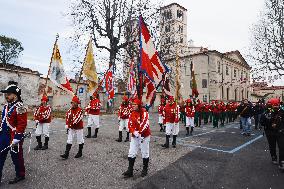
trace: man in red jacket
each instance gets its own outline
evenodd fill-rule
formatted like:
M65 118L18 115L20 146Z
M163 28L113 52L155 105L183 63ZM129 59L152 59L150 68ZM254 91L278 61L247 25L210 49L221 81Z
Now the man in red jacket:
M88 105L85 109L87 114L88 114L88 126L87 124L88 133L86 137L87 138L91 138L91 129L93 127L95 127L95 133L92 137L93 138L97 138L98 131L100 126L99 121L99 117L101 105L98 94L94 93Z
M166 143L162 145L162 147L167 148L169 148L169 140L171 133L173 136L173 140L172 145L174 149L176 146L176 139L179 132L179 105L175 102L173 97L171 95L169 98L169 102L166 105L164 109L165 120L166 124Z
M163 126L164 119L163 112L165 105L165 100L163 99L161 99L161 102L159 106L158 107L158 113L159 117L158 118L158 122L160 126L160 132L166 131L165 130L165 128Z
M36 123L36 129L35 133L38 145L33 149L36 150L44 150L48 149L49 133L49 129L51 121L51 107L47 104L48 100L48 97L44 95L43 96L41 100L41 105L35 110L34 115L34 119ZM41 134L45 136L45 142L43 147L42 145L41 138Z
M195 109L193 105L191 100L189 98L186 102L185 112L186 118L186 131L187 131L186 135L189 136L189 127L191 127L190 135L192 135L193 130L194 126L194 119Z
M63 159L67 159L69 156L69 152L72 146L73 141L75 136L76 136L77 140L77 142L79 145L79 150L75 157L76 158L78 158L82 156L82 152L84 144L83 129L83 110L78 106L80 103L79 97L75 96L72 99L71 104L72 108L67 111L66 116L66 124L65 128L68 129L68 137L66 146L66 150L64 154L60 155Z
M141 152L143 160L143 169L141 173L142 177L146 176L148 172L149 154L149 147L151 131L150 130L149 119L149 115L146 109L142 108L142 104L140 100L138 99L134 99L132 105L133 110L130 116L128 125L131 136L130 149L129 147L128 159L129 163L128 170L125 172L123 174L125 178L133 177L133 169L138 150L141 149Z
M11 158L15 167L16 175L14 179L9 182L9 184L14 184L20 181L25 179L25 170L23 154L23 150L24 134L27 124L27 111L22 102L21 97L21 89L17 85L13 84L8 86L5 90L1 90L2 93L5 93L5 98L8 103L3 107L2 114L2 120L0 126L0 152L1 150L0 157L0 183L1 185L2 172L6 158L10 149Z
M218 101L212 101L211 109L213 114L213 128L218 128L218 124L220 116L221 108L220 103L219 105Z
M129 131L128 127L129 117L132 110L132 106L130 105L127 97L125 95L123 98L123 101L119 108L118 112L119 126L119 138L115 141L120 142L122 142L122 132L125 127L127 132L127 138L126 136L125 142L128 142L129 140Z

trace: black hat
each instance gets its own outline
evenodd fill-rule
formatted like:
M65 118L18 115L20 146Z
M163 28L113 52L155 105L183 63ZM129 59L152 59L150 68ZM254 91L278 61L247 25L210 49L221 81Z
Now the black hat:
M8 86L3 90L0 91L3 93L11 93L16 94L19 98L21 94L21 90L18 86L14 85L10 85Z

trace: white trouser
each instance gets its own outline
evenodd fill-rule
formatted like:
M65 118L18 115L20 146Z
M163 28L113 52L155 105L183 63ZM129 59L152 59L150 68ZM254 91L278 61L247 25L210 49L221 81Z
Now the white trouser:
M130 147L128 157L135 158L137 155L139 148L141 149L142 158L149 158L149 148L150 140L150 136L148 136L143 139L141 138L131 137Z
M37 127L35 131L35 135L38 136L44 135L45 137L49 137L49 131L50 123L38 123Z
M77 139L77 144L82 144L84 143L83 130L84 129L79 129L77 130L73 129L69 129L68 133L68 137L67 142L68 144L72 144L75 137L76 135Z
M99 115L95 115L89 114L88 118L88 122L87 127L94 127L95 125L95 128L99 128L100 127L99 122Z
M119 126L119 131L123 131L124 128L126 128L126 131L129 132L128 123L129 119L120 119Z
M178 135L179 131L179 123L166 123L166 135L172 135L170 134L174 135Z
M194 117L186 117L186 127L194 127Z
M161 124L163 124L163 119L165 118L161 115L159 115L158 119L158 123Z

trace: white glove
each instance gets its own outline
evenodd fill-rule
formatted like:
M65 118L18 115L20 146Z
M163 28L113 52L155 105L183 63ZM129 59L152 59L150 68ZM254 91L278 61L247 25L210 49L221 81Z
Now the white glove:
M86 111L84 115L87 116L88 114Z
M40 122L37 120L35 120L35 123L38 124Z
M65 125L65 129L68 129L68 125Z
M21 141L17 139L13 139L12 144L12 145L16 145Z
M134 131L134 133L133 133L136 138L139 138L139 134L141 136L138 131Z

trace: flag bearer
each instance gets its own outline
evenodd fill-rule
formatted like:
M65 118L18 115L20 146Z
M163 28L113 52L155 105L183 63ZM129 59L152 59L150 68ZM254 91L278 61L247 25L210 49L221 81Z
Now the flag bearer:
M87 138L91 138L91 129L93 127L95 127L95 133L92 137L93 138L97 138L98 131L100 126L99 119L100 110L101 106L101 103L99 99L99 95L96 93L94 93L88 105L85 109L86 110L86 114L88 114L88 126L87 124L88 133L86 137Z
M47 104L48 100L48 97L44 95L43 96L41 100L41 105L35 110L34 115L34 119L36 123L36 129L35 133L38 145L33 149L36 150L44 150L48 149L49 133L49 129L51 121L51 107ZM41 136L42 134L45 138L45 141L43 146L42 147Z
M169 140L171 133L173 136L173 140L172 145L174 149L176 146L176 139L179 132L179 127L178 123L179 119L179 105L175 102L173 97L171 96L169 97L169 101L166 105L164 109L165 120L166 126L166 140L165 144L162 145L162 147L167 148L169 148Z
M80 101L78 97L76 96L75 95L72 99L71 104L71 108L67 111L66 116L66 129L68 129L68 136L65 153L61 155L60 156L64 159L68 159L70 150L72 146L73 141L76 135L77 141L78 145L79 143L79 148L78 152L75 157L76 158L78 158L82 156L82 152L84 144L83 129L83 110L79 107Z
M122 142L122 132L125 127L127 134L125 141L125 142L129 141L129 131L128 127L129 117L132 110L132 106L129 103L129 101L127 97L125 95L123 98L123 101L119 108L118 112L119 126L119 138L115 141L120 142Z
M128 156L129 165L127 171L123 173L124 177L126 178L133 177L133 169L136 157L139 149L141 150L141 152L143 160L143 169L141 173L142 178L148 174L149 152L150 137L151 133L149 123L149 115L147 111L143 108L142 109L142 104L140 100L138 99L134 99L132 105L133 110L129 118L129 123L128 125L131 136L130 146Z
M186 102L185 112L186 118L186 129L187 133L186 134L188 137L189 133L189 127L191 128L190 133L191 136L194 128L194 119L195 109L193 105L191 100L189 98Z

